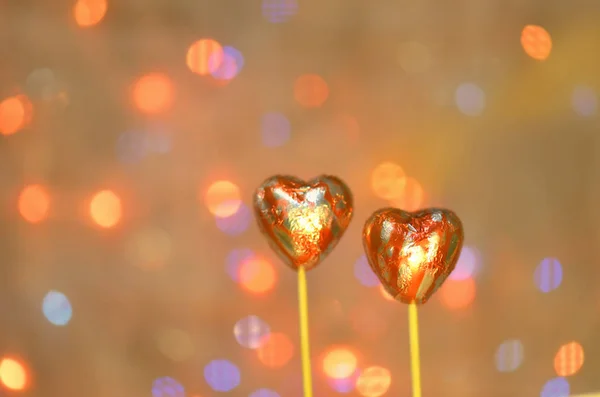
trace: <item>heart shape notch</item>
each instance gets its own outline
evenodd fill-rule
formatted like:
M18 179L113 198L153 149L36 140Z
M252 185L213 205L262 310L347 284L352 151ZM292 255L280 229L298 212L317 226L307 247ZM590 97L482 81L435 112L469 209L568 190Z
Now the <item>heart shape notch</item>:
M353 212L353 200L351 192L345 183L336 177L323 175L306 182L292 176L277 175L266 180L256 191L253 206L259 229L266 236L270 246L287 265L296 270L302 266L308 271L318 265L337 244L349 225Z
M443 283L456 266L464 240L464 233L461 221L455 213L445 209L431 208L412 213L393 208L385 208L377 211L367 220L363 233L363 245L370 266L386 289L395 299L405 303L424 304Z

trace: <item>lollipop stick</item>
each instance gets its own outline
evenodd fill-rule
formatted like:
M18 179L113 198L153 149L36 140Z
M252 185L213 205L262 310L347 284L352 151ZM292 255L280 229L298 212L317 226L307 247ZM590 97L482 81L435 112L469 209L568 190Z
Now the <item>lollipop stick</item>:
M421 397L420 361L418 326L418 321L417 306L414 302L409 305L408 312L409 330L410 352L412 382L412 397Z
M303 383L304 397L313 397L310 351L309 342L308 317L307 288L306 281L306 272L303 266L300 266L298 272L298 290L299 312L300 334Z

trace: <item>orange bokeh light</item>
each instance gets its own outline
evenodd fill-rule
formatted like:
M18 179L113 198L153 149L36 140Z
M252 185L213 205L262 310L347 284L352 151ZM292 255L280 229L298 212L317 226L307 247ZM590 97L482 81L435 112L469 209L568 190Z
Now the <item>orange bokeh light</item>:
M390 162L386 162L377 166L372 173L371 178L371 185L375 195L382 199L391 200L398 199L403 196L406 182L406 176L404 170L397 164Z
M294 87L294 96L297 102L302 106L310 108L320 107L325 102L329 95L329 89L327 84L321 76L314 74L304 74L297 78Z
M359 394L365 397L379 397L385 394L388 390L391 384L391 374L389 370L385 368L377 366L372 366L364 370L358 378L356 382L356 388Z
M109 190L103 190L94 195L90 203L90 214L93 221L100 226L104 228L110 228L115 226L121 218L122 214L122 206L120 198L113 192Z
M240 191L237 185L229 181L223 180L211 184L206 193L205 198L205 202L210 212L217 217L225 218L234 215L239 209L241 205L241 198Z
M174 89L171 81L168 76L158 73L153 73L142 76L135 82L132 91L133 101L135 105L142 113L153 114L164 112L170 108L174 99Z
M272 368L278 368L283 366L288 363L293 356L294 352L294 346L289 337L282 333L272 333L264 337L266 339L261 343L260 347L256 350L258 358L265 366Z
M476 292L476 286L474 281L471 277L463 280L453 280L447 279L438 292L438 295L442 304L449 309L456 310L468 307L474 300Z
M275 270L272 264L266 260L258 257L254 257L246 260L241 263L239 269L239 278L241 286L248 291L257 294L263 294L273 289L276 281L276 275Z
M81 27L88 27L96 25L104 18L107 10L107 0L78 0L74 6L73 11L73 15L77 24Z
M550 34L541 26L531 25L526 25L522 31L521 36L521 44L527 55L536 60L542 61L548 58L552 49L552 42Z
M186 63L189 69L193 72L200 75L207 75L217 70L221 64L224 56L223 49L220 43L212 39L202 39L193 43L188 49L186 59Z
M409 177L405 179L405 180L401 195L397 198L392 201L392 205L403 210L412 212L417 210L421 208L424 202L424 191L420 183L413 178Z
M326 353L323 359L323 371L328 377L336 379L344 379L349 377L355 373L357 366L357 358L355 354L347 348L335 348Z
M18 199L18 209L20 214L27 222L34 223L38 223L44 220L48 214L50 206L50 200L49 195L45 188L40 185L28 185L21 192Z
M571 376L577 373L583 365L584 361L584 351L582 346L577 342L573 341L561 346L557 352L554 359L554 368L558 376L562 377Z
M24 365L18 361L14 359L10 358L3 358L0 362L0 382L7 388L13 390L23 390L27 385L28 380L27 371Z
M17 132L27 124L31 116L31 104L26 96L20 95L16 96L10 97L0 102L0 133L4 135L11 135Z

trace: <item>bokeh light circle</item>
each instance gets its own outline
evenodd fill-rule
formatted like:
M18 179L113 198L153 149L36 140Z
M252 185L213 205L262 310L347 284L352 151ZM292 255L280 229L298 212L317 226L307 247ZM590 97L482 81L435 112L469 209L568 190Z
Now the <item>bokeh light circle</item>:
M265 259L260 257L251 257L241 263L239 271L239 280L242 287L249 292L257 294L263 294L273 289L276 281L276 274L273 265Z
M73 10L73 15L76 22L80 27L90 27L98 24L104 17L107 11L107 0L78 0L75 4Z
M554 378L546 382L543 386L539 397L569 397L570 393L570 386L568 381L564 378L558 377L559 378Z
M294 85L294 97L301 106L309 108L321 107L328 97L329 95L329 88L327 83L321 76L314 74L304 74L297 78Z
M258 358L262 364L267 367L274 368L282 367L290 361L294 353L294 345L288 336L282 333L269 333L264 339L256 350Z
M495 355L495 360L496 368L501 372L512 372L518 369L523 362L524 350L521 341L513 339L502 342L497 349Z
M335 348L326 353L323 359L323 370L326 375L331 378L338 379L348 378L354 374L357 368L358 361L356 355L350 350L346 348Z
M245 261L257 256L252 250L245 248L240 248L238 249L234 249L230 251L225 260L226 270L231 279L235 282L240 282L240 272L241 264Z
M122 206L120 198L113 192L109 190L103 190L93 195L89 208L91 217L94 222L101 227L106 228L110 228L115 226L119 222L122 215Z
M548 58L552 49L552 42L550 34L541 26L533 25L526 25L521 32L521 44L525 53L535 60L542 61Z
M598 97L596 93L592 88L583 86L577 86L573 91L571 99L571 103L573 108L575 112L581 116L586 117L591 117L597 113L598 105Z
M29 95L32 97L46 101L54 99L59 95L60 89L60 84L52 69L46 68L37 68L28 75L26 80L25 87Z
M262 13L264 18L268 21L272 23L282 23L286 22L293 16L297 13L298 9L298 4L297 0L262 0Z
M235 214L239 209L242 204L240 191L237 185L229 181L223 180L219 180L210 185L205 195L205 202L210 212L217 217L229 217Z
M213 39L206 38L194 42L188 49L186 57L186 63L188 67L192 72L202 76L211 74L218 70L223 60L224 55L224 51L220 43Z
M411 177L407 177L404 181L401 194L397 198L390 200L393 206L411 212L422 208L425 200L425 193L420 183L415 179Z
M476 290L475 281L471 278L467 278L463 280L446 280L435 296L438 296L442 305L451 310L458 310L463 309L472 304L475 298Z
M366 397L379 397L384 395L389 389L391 385L391 373L388 369L378 366L372 366L365 369L360 375L356 381L356 389L361 396Z
M68 324L72 316L72 307L70 302L66 295L58 291L49 291L42 300L42 312L49 322L57 326L63 326Z
M237 69L237 74L241 71L245 64L245 59L241 51L234 47L230 46L224 46L223 48L223 52L231 57L235 60L235 62Z
M3 135L11 135L15 133L25 126L27 119L27 110L26 103L19 96L15 96L3 100L0 104L0 133Z
M478 251L474 248L468 246L464 246L461 251L460 255L455 268L448 277L449 280L464 280L474 276L480 264L480 256Z
M455 94L455 101L458 108L462 113L468 116L478 116L482 114L486 103L484 91L479 87L473 83L463 83L457 87Z
M185 397L185 390L183 386L180 382L173 378L169 377L162 377L155 380L152 385L152 397Z
M242 346L251 349L256 349L260 347L263 342L267 340L267 336L271 333L270 327L266 322L257 316L251 315L241 319L234 324L233 332L237 342Z
M390 162L385 162L376 166L371 175L371 186L376 196L386 200L392 200L401 198L404 192L406 181L406 176L404 170L397 164Z
M204 376L206 381L213 390L220 392L228 392L239 386L241 380L241 376L238 366L227 360L213 360L206 365L204 369Z
M20 214L27 222L34 223L38 223L47 218L50 206L50 198L46 189L40 185L28 185L21 192L18 199L18 209Z
M13 358L5 357L0 362L0 383L10 390L21 390L25 389L28 383L28 377L27 370L23 364L20 361Z
M167 111L172 105L174 98L174 90L172 82L167 75L159 73L151 73L141 77L133 84L132 94L133 102L140 111L147 114L155 114Z
M356 381L358 377L357 373L345 378L326 378L331 388L335 390L338 393L342 394L346 394L351 392L355 389Z
M252 219L252 214L250 209L243 203L241 203L237 211L232 215L228 217L216 217L215 219L217 227L223 232L231 236L237 236L243 233L247 230L251 223Z
M573 341L561 346L557 352L554 359L554 368L557 375L561 377L565 377L574 375L580 370L584 363L584 351L582 345L575 341Z
M562 282L563 274L562 267L557 258L544 258L536 268L534 274L534 280L536 285L541 292L547 293L558 288Z
M374 287L379 286L380 282L377 276L371 268L365 255L361 255L357 260L354 265L354 275L363 286L370 287Z
M272 112L263 115L261 123L262 142L264 146L271 147L279 147L284 145L289 140L291 132L291 125L286 116L280 113Z

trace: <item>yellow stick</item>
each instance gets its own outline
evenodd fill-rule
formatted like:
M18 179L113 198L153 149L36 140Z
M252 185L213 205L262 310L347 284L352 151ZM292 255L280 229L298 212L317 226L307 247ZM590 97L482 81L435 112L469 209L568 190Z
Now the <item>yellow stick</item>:
M412 397L421 397L420 359L419 346L418 323L417 306L414 302L409 305L408 312L409 330L410 352L412 383Z
M313 397L311 366L309 340L308 317L307 286L306 279L306 272L303 266L301 266L298 271L298 290L299 312L300 334L303 383L304 397Z

